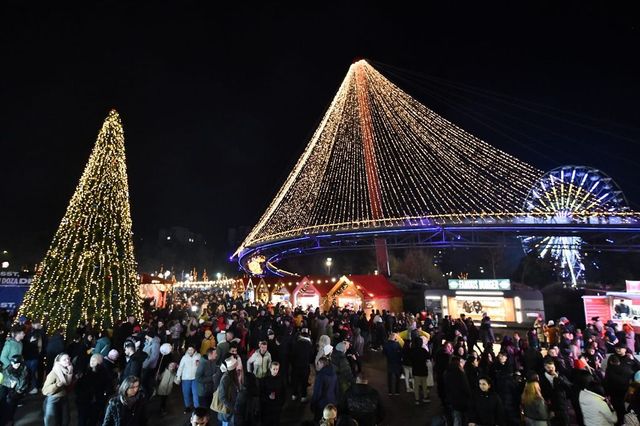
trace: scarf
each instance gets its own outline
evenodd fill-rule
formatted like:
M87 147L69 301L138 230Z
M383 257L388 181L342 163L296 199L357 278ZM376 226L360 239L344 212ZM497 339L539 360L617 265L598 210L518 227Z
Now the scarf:
M72 383L73 377L73 366L69 365L68 367L63 367L60 363L55 363L52 370L56 376L58 381L64 386L68 386Z
M131 408L135 405L140 398L141 392L137 392L135 396L131 397L126 396L126 394L120 398L122 403L126 406Z

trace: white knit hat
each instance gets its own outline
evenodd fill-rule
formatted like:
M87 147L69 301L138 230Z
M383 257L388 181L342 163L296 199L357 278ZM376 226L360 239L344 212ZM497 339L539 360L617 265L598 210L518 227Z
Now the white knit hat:
M333 347L329 344L328 344L323 347L323 352L325 356L326 356L332 353L333 349Z

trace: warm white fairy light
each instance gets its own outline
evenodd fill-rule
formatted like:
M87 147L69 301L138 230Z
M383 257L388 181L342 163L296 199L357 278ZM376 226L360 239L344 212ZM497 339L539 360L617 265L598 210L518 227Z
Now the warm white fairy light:
M424 106L389 81L364 61L359 61L351 66L322 121L298 162L273 201L236 253L244 249L271 241L311 234L344 230L428 224L436 225L466 223L473 221L511 222L535 217L546 218L548 214L544 205L534 211L523 211L522 204L530 189L544 173L537 169L471 135ZM564 187L583 216L625 216L628 212L612 212L591 208L595 205L586 191ZM372 192L372 176L378 181ZM366 146L365 140L373 140L372 146Z
M141 319L142 309L139 295L132 239L132 227L125 157L123 128L118 113L113 109L104 122L91 155L58 229L20 308L19 315L40 319L45 322L50 330L77 326L80 321L89 321L97 328L113 326L116 321L130 315Z

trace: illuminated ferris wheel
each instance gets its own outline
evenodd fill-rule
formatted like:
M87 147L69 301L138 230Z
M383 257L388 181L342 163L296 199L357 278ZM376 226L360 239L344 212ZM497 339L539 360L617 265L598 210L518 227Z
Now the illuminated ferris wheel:
M532 216L535 221L553 224L562 224L581 223L606 220L617 213L629 210L626 198L613 179L599 170L583 166L563 166L552 170L541 177L530 191L524 205L524 210ZM578 236L529 236L522 239L523 248L526 253L536 252L542 259L549 255L554 260L561 280L574 286L584 283L585 268L581 252L584 240Z

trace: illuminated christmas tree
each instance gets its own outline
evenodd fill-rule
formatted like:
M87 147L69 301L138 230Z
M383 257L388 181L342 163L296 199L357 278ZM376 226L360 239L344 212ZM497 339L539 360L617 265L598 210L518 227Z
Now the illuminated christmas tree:
M138 287L133 249L128 185L125 160L124 135L120 118L116 111L112 110L106 118L79 183L72 197L65 214L18 313L29 318L41 318L48 326L49 330L60 328L71 331L83 320L89 321L98 329L111 326L118 320L130 315L140 318L142 311Z

